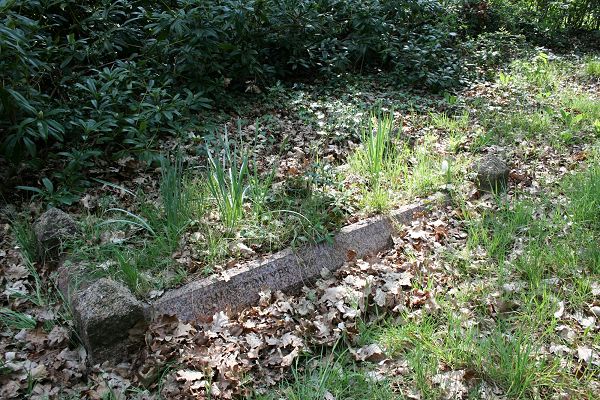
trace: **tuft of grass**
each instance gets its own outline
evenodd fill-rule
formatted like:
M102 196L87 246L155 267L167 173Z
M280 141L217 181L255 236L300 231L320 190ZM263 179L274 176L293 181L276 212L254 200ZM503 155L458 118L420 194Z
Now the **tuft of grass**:
M431 124L438 129L440 129L448 132L449 146L450 151L454 153L458 152L465 143L467 138L467 133L470 119L468 111L466 111L461 114L456 116L450 116L446 113L430 113Z
M351 155L349 162L351 169L368 181L368 186L361 187L363 206L368 209L374 209L380 211L387 209L390 203L390 188L402 173L405 167L400 153L397 147L392 144L391 135L393 127L393 112L387 113L380 111L369 114L367 121L361 126L361 146Z
M36 268L35 263L38 256L37 241L32 225L24 219L15 218L10 221L11 229L21 253L23 261L33 279L31 294L25 295L18 295L39 306L48 304L49 300L41 277Z
M432 135L427 135L424 140L423 144L416 146L409 157L411 168L406 167L405 174L402 178L402 189L406 191L409 196L423 196L429 194L446 181L447 176L446 171L442 170L443 158L432 148L437 141L437 137Z
M596 232L600 232L600 168L596 165L591 165L588 170L575 176L566 182L566 190L568 195L571 200L570 207L570 211L573 215L574 221L585 225L591 228Z
M477 339L478 332L471 328L466 329L461 327L461 320L450 312L445 312L443 320L430 315L424 316L421 320L410 319L406 314L403 318L403 322L399 324L391 324L381 329L377 339L387 350L390 355L395 357L402 354L406 354L418 348L432 354L440 361L453 368L459 369L474 363L473 346Z
M386 348L389 355L395 357L408 351L419 342L432 343L432 339L435 332L439 325L435 319L431 316L425 316L421 320L417 321L413 319L409 319L404 315L400 324L393 324L383 327L376 340Z
M487 130L479 129L475 132L475 136L472 141L470 148L471 152L476 153L482 149L492 144L497 144L498 138L493 130Z
M373 190L364 190L361 204L365 209L370 210L374 210L378 212L382 212L390 209L393 201L390 191L380 186L376 186Z
M511 140L516 137L523 137L529 139L536 139L542 137L552 131L554 127L553 122L552 114L545 110L540 110L529 113L518 110L514 110L514 112L504 113L487 113L483 115L483 123L489 133L485 138L494 137L506 140Z
M267 209L268 205L267 205L275 178L277 170L275 166L266 174L261 174L258 169L258 164L255 159L252 164L252 168L249 174L249 189L248 191L250 199L252 203L252 209L255 217L260 217Z
M527 62L519 61L514 64L517 70L528 84L535 86L543 96L547 96L557 88L560 76L560 69L555 63L551 63L549 55L543 52L539 52L532 60Z
M379 158L375 161L369 162L369 153L362 147L356 150L349 160L350 170L358 175L362 181L366 180L369 184L357 186L357 191L361 194L359 202L360 207L370 211L385 211L405 199L429 195L445 183L449 183L454 179L456 170L450 167L450 159L445 162L441 154L435 151L434 147L438 140L438 136L426 135L422 143L415 145L413 149L409 148L406 143L398 144L390 141L387 146L387 150L383 152L377 151L372 154L384 154L383 158ZM375 138L377 131L373 130L373 142L381 143L385 140Z
M435 128L450 131L465 130L469 127L469 123L470 119L468 111L464 111L462 114L454 116L449 116L446 112L440 113L430 113L430 117L431 123Z
M589 77L600 79L600 60L591 60L585 63L584 70L585 74Z
M436 357L421 344L416 344L414 348L406 354L406 358L411 369L410 379L412 380L412 384L418 391L424 399L431 400L442 398L443 396L440 390L431 384L431 379L436 373L438 367Z
M512 206L505 204L501 205L500 210L495 214L484 214L481 219L473 219L468 222L468 246L473 249L480 245L484 247L490 256L502 263L511 249L516 237L528 235L528 229L533 219L531 206L524 202L518 202Z
M246 183L248 176L248 157L236 149L232 150L229 145L227 130L224 136L225 137L223 154L220 158L216 158L208 148L208 187L213 197L217 204L221 217L222 222L227 229L232 232L244 215L244 202L248 188Z
M109 212L115 212L119 213L124 214L126 218L112 218L102 222L98 225L117 224L123 224L141 228L148 232L152 236L157 236L157 234L153 227L150 225L148 221L141 216L127 210L119 208L111 208L106 211Z
M94 240L80 240L73 245L74 250L73 259L95 266L78 272L83 274L80 278L85 280L91 277L110 276L123 282L136 294L142 295L152 288L161 288L180 281L182 277L180 273L174 270L172 255L179 245L180 239L195 212L192 201L193 197L202 198L202 196L194 191L195 185L188 184L183 175L183 166L178 155L172 162L163 159L160 187L161 203L157 205L143 193L136 194L136 201L132 208L135 212L115 207L107 209L105 213L113 213L115 217L100 221L91 217L84 225L84 237ZM115 241L105 239L115 236Z
M390 134L393 127L393 113L386 114L382 113L376 114L375 113L370 115L367 123L361 128L362 150L359 154L363 167L368 174L372 186L377 187L379 183L382 173L387 163L392 156L390 142Z
M583 253L583 260L587 268L590 273L595 274L600 274L600 248L594 245L594 238L590 238L587 245L585 250Z
M290 400L320 400L329 398L353 400L383 400L396 398L387 381L377 382L368 378L367 371L353 363L345 352L337 354L333 353L313 358L301 364L297 362L292 369L292 379L280 386L279 390L264 396L258 396L257 399L266 400L273 400L283 398Z
M536 350L533 345L533 339L524 335L518 331L511 335L496 331L480 343L478 354L480 358L483 372L488 379L502 387L507 396L514 398L529 398L534 395L535 391L544 388L556 388L558 373L557 366L547 364L543 361L533 361Z
M32 317L26 314L14 311L7 308L0 308L0 325L6 328L19 330L24 329L34 329L37 324L36 320Z
M161 173L160 192L165 219L164 229L168 239L172 242L177 243L182 232L186 228L190 221L190 191L185 189L184 182L183 158L181 153L178 153L171 162L167 156L161 160Z
M141 272L135 262L132 258L127 256L122 250L116 250L115 253L115 257L117 262L120 269L120 274L123 280L127 285L134 293L138 293L143 292L144 281L143 276Z
M594 121L600 118L600 101L578 92L567 91L560 94L560 98L561 108L575 115L584 115L586 121ZM579 128L586 128L586 124L580 124Z
M24 219L20 218L15 218L10 221L11 230L23 256L28 262L34 262L38 259L37 244L37 240L32 225Z
M409 363L411 371L408 377L424 398L433 399L440 397L439 389L431 384L431 378L439 372L439 365L445 365L455 370L466 369L474 372L481 378L503 389L504 393L511 398L527 398L539 389L557 384L560 374L556 365L533 360L536 353L533 338L525 335L519 331L512 333L507 333L502 326L496 328L487 336L475 328L462 328L460 319L449 313L444 318L445 324L431 316L425 316L419 320L406 320L399 324L382 328L378 341L388 350L390 355L396 357L403 355Z
M160 189L162 207L142 193L137 194L131 212L117 207L106 210L120 216L86 227L86 237L93 237L101 246L92 246L81 241L75 256L78 260L101 267L87 269L86 274L97 276L109 275L124 282L138 295L144 295L148 290L167 287L186 278L185 270L177 268L172 256L182 242L181 237L187 231L193 230L187 238L195 248L194 268L206 274L211 273L214 266L233 256L232 240L238 240L258 252L276 251L287 245L330 240L333 231L339 227L345 215L343 203L331 194L339 192L337 179L331 170L321 170L315 167L299 178L299 190L294 190L285 184L276 190L274 183L276 170L259 174L257 163L249 170L247 158L235 150L229 150L228 143L222 157L209 156L209 179L199 178L192 180L186 177L179 156L163 162ZM211 207L217 207L222 214L219 223L205 217ZM249 202L251 209L245 210Z

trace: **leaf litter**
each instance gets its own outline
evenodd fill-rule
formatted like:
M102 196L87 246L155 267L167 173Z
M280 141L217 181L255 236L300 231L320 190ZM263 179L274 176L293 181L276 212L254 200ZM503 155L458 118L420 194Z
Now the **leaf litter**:
M134 359L115 367L97 365L88 370L84 348L73 346L70 328L57 325L50 329L20 330L12 339L3 334L0 346L4 358L1 395L4 399L20 397L33 377L38 396L68 394L98 400L108 393L124 393L135 388L146 388L138 398L156 398L159 394L165 398L238 398L265 391L288 377L290 367L300 358L324 346L330 348L343 342L356 362L371 364L369 376L380 380L406 373L408 366L400 359L389 356L386 348L376 343L364 344L361 340L360 324L374 325L386 318L421 318L426 314L437 314L440 309L435 297L451 294L465 285L476 292L477 281L465 281L456 270L447 263L443 256L449 249L463 249L466 244L465 224L459 211L449 206L423 215L401 230L394 240L394 248L366 260L357 260L350 254L346 265L334 273L323 271L322 278L296 296L266 291L261 293L259 304L233 316L220 311L207 321L188 323L166 315L152 323L145 336L146 346ZM598 363L598 351L591 347L577 344L581 329L598 329L593 314L571 313L558 301L554 316L563 322L556 330L568 343L549 346L548 353L593 365ZM431 378L431 383L440 389L445 398L463 398L469 386L471 371L442 369ZM515 280L503 288L512 291L520 291L524 283ZM419 396L403 386L397 389L406 395ZM477 304L468 305L463 311L468 316ZM16 273L10 279L21 279L21 274Z

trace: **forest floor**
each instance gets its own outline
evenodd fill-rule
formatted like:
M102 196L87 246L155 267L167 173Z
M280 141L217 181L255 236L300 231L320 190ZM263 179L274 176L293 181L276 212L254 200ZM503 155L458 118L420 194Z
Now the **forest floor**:
M347 77L323 86L271 87L261 103L240 105L241 120L225 114L214 119L215 126L227 125L230 139L245 150L218 153L234 167L247 160L248 199L239 210L225 208L198 169L181 167L200 165L212 148L224 147L215 132L213 144L206 133L191 133L185 142L161 143L174 157L156 170L138 174L135 159L124 159L110 170L132 179L103 180L68 211L77 216L86 238L70 246L75 261L91 264L90 277L109 275L124 282L141 298L159 297L165 289L208 274L223 274L236 263L292 245L328 240L337 227L440 191L448 193L451 203L429 210L399 231L392 249L368 260L354 260L296 296L264 292L258 305L232 317L218 312L211 321L188 324L166 317L154 323L146 334L146 347L125 364L86 366L86 355L75 334L70 315L50 281L53 273L37 263L28 220L53 199L50 193L26 206L26 216L3 222L0 261L3 267L0 348L0 398L131 398L382 399L592 399L600 397L600 97L600 61L591 58L561 57L539 53L513 63L489 81L475 83L456 94L434 95L396 89L385 77ZM509 190L494 195L476 190L473 163L491 153L510 165ZM371 129L382 125L386 119L368 113L376 105L393 116L389 147L376 166L366 147ZM366 120L376 121L358 134ZM179 193L175 200L164 193Z

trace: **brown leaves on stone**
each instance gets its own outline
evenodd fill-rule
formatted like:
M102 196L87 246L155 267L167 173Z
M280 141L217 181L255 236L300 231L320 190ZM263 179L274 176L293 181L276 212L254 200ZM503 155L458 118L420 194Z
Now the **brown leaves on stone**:
M165 316L150 327L146 337L147 347L137 361L137 382L146 384L170 363L175 363L179 367L171 371L162 389L164 397L181 398L188 396L196 398L230 398L272 385L284 378L299 355L321 346L332 346L343 340L357 361L379 363L386 359L384 350L375 344L362 347L358 346L358 322L373 323L387 314L394 315L407 308L435 311L437 307L429 291L413 289L415 272L424 260L406 261L402 251L397 248L370 262L362 260L351 261L334 275L320 280L311 288L304 288L301 296L288 296L281 293L262 293L259 305L244 311L236 317L231 317L222 312L216 313L211 320L194 324L185 324L172 317ZM429 224L417 222L410 232L404 239L399 239L399 244L423 250L432 242L449 236L445 222L439 220Z

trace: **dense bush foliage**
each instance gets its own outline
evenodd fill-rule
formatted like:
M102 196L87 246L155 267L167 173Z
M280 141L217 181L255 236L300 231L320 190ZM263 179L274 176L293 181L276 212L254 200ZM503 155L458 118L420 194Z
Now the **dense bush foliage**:
M318 1L264 0L180 1L158 2L143 0L91 1L45 0L12 0L1 2L0 47L0 68L3 78L0 94L0 126L4 154L14 160L36 156L44 145L67 142L81 150L101 145L111 152L126 147L143 153L154 135L182 132L193 119L194 111L211 105L209 100L221 97L229 82L233 87L316 70L323 73L378 66L390 67L409 82L421 81L428 86L449 86L456 77L455 58L450 49L454 37L450 35L451 21L438 1L357 1L323 0ZM64 155L84 162L96 153L85 153Z
M441 89L457 84L462 70L463 47L461 43L467 36L495 30L515 20L509 15L516 6L534 10L539 23L590 28L598 27L598 2L591 0L568 1L566 8L547 0L322 0L173 0L159 2L143 0L0 0L0 144L2 153L13 166L24 160L32 167L49 158L62 160L65 170L54 178L77 186L81 170L92 165L96 157L109 154L117 157L132 151L145 160L152 160L155 140L163 135L177 135L198 125L198 111L220 103L233 90L253 90L277 79L383 68L396 75L399 82Z
M506 28L513 30L518 30L524 33L535 34L549 33L554 34L567 31L600 30L600 3L596 0L490 0L489 5L496 18L508 24ZM551 38L556 39L556 35Z

